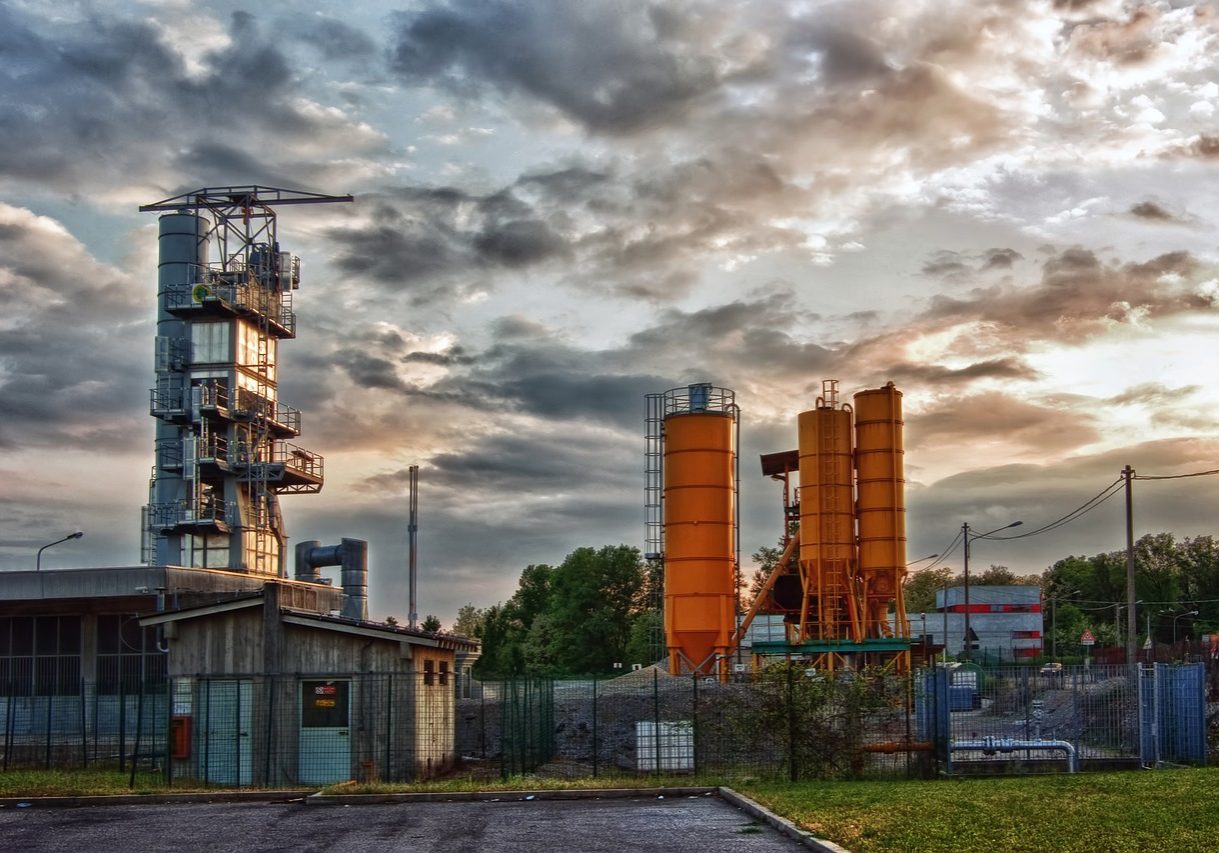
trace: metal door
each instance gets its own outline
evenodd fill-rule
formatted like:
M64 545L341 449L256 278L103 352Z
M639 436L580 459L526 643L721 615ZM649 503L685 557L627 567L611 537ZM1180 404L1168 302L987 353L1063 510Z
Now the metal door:
M201 760L200 775L204 781L229 785L252 785L251 727L252 709L252 681L246 680L208 680L200 683L198 701L200 712Z
M301 711L299 749L299 781L304 784L323 785L348 780L352 775L352 763L350 729L349 725L351 682L347 680L302 680L301 685Z

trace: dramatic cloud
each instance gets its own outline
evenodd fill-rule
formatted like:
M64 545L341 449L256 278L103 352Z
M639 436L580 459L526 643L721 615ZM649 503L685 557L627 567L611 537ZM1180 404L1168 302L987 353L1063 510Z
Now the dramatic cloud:
M78 562L133 563L139 553L135 521L148 484L156 233L134 206L201 186L256 184L355 194L356 204L280 208L281 248L303 256L297 337L279 349L280 399L303 410L302 445L327 457L326 490L284 500L292 537L370 539L374 614L404 612L405 469L420 465L424 609L447 619L467 600L483 606L508 595L525 563L554 562L579 545L641 541L643 395L702 380L736 390L742 421L741 550L772 544L782 529L774 483L757 475L757 454L795 447L795 419L836 379L843 397L894 380L905 394L911 554L939 552L961 523L1052 520L1100 491L1127 462L1154 474L1219 468L1219 394L1207 376L1219 330L1219 215L1207 195L1219 158L1219 27L1212 12L1187 4L1070 0L1042 3L859 0L835 4L710 0L624 4L602 0L441 0L398 8L352 4L338 15L286 0L253 14L179 3L0 4L0 557L24 566L31 544L68 524L89 529ZM1053 534L986 545L980 558L1038 571L1062 554L1107 551L1124 533L1111 502ZM1201 479L1139 483L1140 529L1204 533L1213 488Z

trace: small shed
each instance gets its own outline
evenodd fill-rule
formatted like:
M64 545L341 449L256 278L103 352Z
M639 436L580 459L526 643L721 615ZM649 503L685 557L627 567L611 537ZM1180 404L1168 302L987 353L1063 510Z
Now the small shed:
M141 624L161 628L167 645L171 719L169 768L174 776L230 785L322 785L351 779L404 781L431 777L451 767L457 758L455 743L455 707L462 674L478 656L479 644L470 639L347 618L310 608L293 584L267 583L260 590L228 601L148 616Z

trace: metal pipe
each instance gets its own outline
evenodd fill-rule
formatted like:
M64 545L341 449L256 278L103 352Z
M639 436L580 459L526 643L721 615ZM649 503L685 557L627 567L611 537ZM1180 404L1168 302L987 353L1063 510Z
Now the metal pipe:
M950 751L982 751L989 754L997 753L1009 753L1021 750L1032 750L1037 751L1060 750L1065 751L1068 757L1069 770L1073 773L1078 771L1078 758L1075 746L1066 740L1014 739L989 736L983 738L959 741L955 741L950 744Z

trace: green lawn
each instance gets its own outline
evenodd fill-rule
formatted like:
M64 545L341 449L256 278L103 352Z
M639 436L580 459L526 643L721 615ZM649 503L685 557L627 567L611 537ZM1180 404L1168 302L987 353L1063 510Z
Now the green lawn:
M1219 768L1022 777L887 782L749 783L735 788L811 832L858 853L881 851L1054 851L1088 853L1117 853L1121 851L1200 851L1219 849L1219 804L1214 793L1219 784Z

